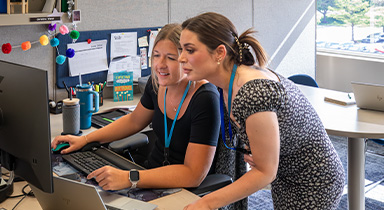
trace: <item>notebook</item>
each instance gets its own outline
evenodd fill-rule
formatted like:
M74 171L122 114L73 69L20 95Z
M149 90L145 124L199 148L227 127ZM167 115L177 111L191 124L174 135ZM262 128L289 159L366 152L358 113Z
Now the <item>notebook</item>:
M95 186L59 177L53 176L54 192L53 194L46 193L30 184L30 186L42 209L47 210L66 210L70 209L93 210L104 210L108 209L119 210L121 209L126 210L134 210L138 209L143 210L151 210L156 209L157 205L145 202L124 196L103 191L98 192Z
M384 111L384 85L372 84L357 82L351 82L352 87L354 94L357 106L363 109L367 109L379 111Z
M325 101L341 105L345 106L350 105L356 104L354 94L352 93L340 92L334 91L336 92L332 92L325 96L324 99Z

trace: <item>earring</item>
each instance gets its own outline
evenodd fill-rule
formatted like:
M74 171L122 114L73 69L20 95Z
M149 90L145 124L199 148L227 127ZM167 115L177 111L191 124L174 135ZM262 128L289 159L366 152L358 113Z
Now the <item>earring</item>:
M219 58L217 62L218 65L220 65L221 58Z

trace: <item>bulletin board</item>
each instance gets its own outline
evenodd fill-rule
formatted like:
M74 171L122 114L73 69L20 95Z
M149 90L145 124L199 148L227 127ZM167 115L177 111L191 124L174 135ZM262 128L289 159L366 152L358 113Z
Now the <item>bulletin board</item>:
M122 29L110 30L88 31L79 31L80 35L76 42L87 42L88 38L93 41L102 40L107 40L107 47L106 45L107 53L107 61L110 62L110 49L111 33L137 32L137 38L147 36L149 41L150 30L157 30L161 27L150 27L148 28L138 28ZM77 76L70 77L69 70L68 57L65 62L60 65L56 63L56 84L58 88L65 88L63 82L64 81L68 87L73 87L79 84L79 77ZM107 80L108 70L93 73L81 75L82 81L83 83L92 82L92 80L95 84L102 83ZM56 38L58 38L60 42L58 48L60 55L65 55L67 48L67 44L71 44L74 40L68 35L64 35L58 34ZM149 67L149 63L147 63L147 69L143 69L141 73L142 77L149 75L151 72L151 68ZM137 55L141 54L140 53L140 49L137 45ZM149 62L149 59L146 61ZM148 54L148 46L147 49Z

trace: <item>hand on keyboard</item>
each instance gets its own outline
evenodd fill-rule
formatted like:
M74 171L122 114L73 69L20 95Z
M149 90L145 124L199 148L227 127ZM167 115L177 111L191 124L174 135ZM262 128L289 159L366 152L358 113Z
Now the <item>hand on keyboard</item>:
M119 190L123 189L128 188L132 185L131 184L129 180L129 171L118 169L114 167L108 166L101 168L94 171L87 176L88 179L94 178L103 189L104 190Z

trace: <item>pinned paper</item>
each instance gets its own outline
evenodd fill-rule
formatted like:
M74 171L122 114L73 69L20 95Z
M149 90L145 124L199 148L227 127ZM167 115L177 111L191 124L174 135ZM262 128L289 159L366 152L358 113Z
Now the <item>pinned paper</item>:
M113 84L113 73L123 71L132 71L133 73L133 81L138 81L138 78L141 77L140 61L140 57L138 56L127 56L121 58L113 59L110 63L108 71L107 80L107 86L112 86Z
M159 31L151 31L151 33L149 39L150 39L149 42L148 56L151 57L153 48L154 42L157 36L158 32Z
M107 55L106 48L107 44L107 40L99 40L94 42L93 41L91 45L86 42L80 42L67 45L67 48L71 48L75 51L76 55L72 58L68 58L69 64L69 70L70 76L78 76L80 72L82 75L106 70L108 69Z
M145 48L140 48L140 57L141 69L146 69L148 68L147 63L147 49Z
M137 32L125 32L121 33L112 33L111 36L110 59L112 60L115 58L123 56L136 56L137 54Z
M147 36L143 36L142 38L141 36L138 40L138 43L139 47L147 47L148 45Z

